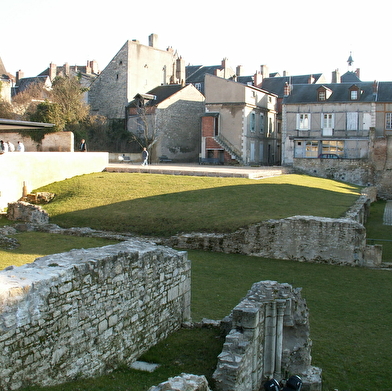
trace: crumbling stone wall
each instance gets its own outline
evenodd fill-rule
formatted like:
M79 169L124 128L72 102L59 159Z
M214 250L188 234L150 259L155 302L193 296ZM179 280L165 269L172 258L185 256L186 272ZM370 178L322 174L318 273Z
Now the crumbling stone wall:
M278 259L290 259L300 261L325 263L339 265L364 266L377 266L381 264L381 248L377 247L377 251L369 251L366 242L366 231L364 226L358 222L348 218L337 219L309 216L295 216L290 218L275 220L269 220L240 229L233 233L223 234L214 234L198 233L184 234L172 237L169 242L171 246L186 249L196 249L229 253L236 253Z
M31 223L36 224L49 224L49 214L38 205L34 205L24 201L18 201L14 202L8 203L7 218L12 221L22 221Z
M190 263L185 252L180 252L139 240L130 240L115 245L85 250L74 250L68 253L56 254L40 258L34 262L17 268L10 267L0 272L0 390L15 390L21 387L35 385L48 386L72 380L78 377L91 377L110 371L120 364L130 364L151 347L177 329L190 317Z
M230 315L223 322L227 333L222 352L218 358L218 364L213 376L218 391L253 391L261 389L262 382L272 377L279 380L294 374L301 376L304 383L303 390L321 391L321 369L311 366L311 342L309 330L309 312L305 301L301 296L301 288L294 288L288 284L281 284L274 281L262 281L254 284L244 299L235 307Z
M166 381L161 383L157 386L152 387L147 391L210 391L209 385L205 376L200 376L189 374L184 374L171 378Z

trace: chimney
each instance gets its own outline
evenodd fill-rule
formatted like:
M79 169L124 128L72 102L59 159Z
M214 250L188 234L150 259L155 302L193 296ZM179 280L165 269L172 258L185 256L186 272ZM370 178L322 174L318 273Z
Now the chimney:
M24 78L24 72L20 70L16 72L16 83L17 85L19 81L23 78Z
M92 73L97 74L99 74L100 70L99 72L98 64L96 60L93 60L89 62L89 63Z
M286 70L284 70L283 73L283 77L289 76L289 72Z
M86 74L91 74L92 72L91 63L93 62L87 61L86 68Z
M308 84L314 84L315 79L313 75L310 75L308 79Z
M261 68L261 72L262 78L268 78L269 76L269 71L267 66L265 65L261 65L260 70Z
M70 68L68 63L65 63L63 67L64 71L64 75L67 76L71 75L70 74Z
M336 70L332 72L332 83L341 83L341 78L340 73L338 69L336 69Z
M355 72L358 78L360 79L360 68L357 68Z
M222 63L221 61L221 66L223 69L223 78L227 79L228 78L233 75L229 75L228 72L228 60L227 58L223 58Z
M243 76L243 67L242 65L238 65L236 68L236 76Z
M49 75L50 81L53 81L56 76L57 70L57 68L56 64L50 63L49 68Z
M149 37L149 46L152 47L157 48L158 44L158 35L156 34L151 34Z
M254 83L253 81L254 86L259 88L261 86L263 79L263 78L262 74L260 72L256 72L254 75Z
M285 97L290 95L290 89L291 91L290 85L286 82L284 86L284 95Z
M374 79L373 86L373 94L376 95L377 95L378 91L378 82L375 80Z
M178 84L185 85L185 64L184 60L180 57L176 59L176 76Z

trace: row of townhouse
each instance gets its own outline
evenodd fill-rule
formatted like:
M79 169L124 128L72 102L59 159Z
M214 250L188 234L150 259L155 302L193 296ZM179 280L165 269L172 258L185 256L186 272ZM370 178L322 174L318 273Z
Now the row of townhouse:
M328 82L323 74L291 76L285 74L269 73L267 66L262 65L260 71L251 76L243 75L242 67L231 68L226 58L217 66L187 65L178 52L170 47L165 50L158 49L158 35L150 34L148 46L136 40L127 41L103 70L99 72L96 63L88 62L86 69L52 65L38 77L52 79L54 75L82 72L90 85L87 99L93 114L101 114L112 120L123 119L127 130L137 136L148 130L152 146L151 155L156 162L162 154L177 162L196 162L255 165L298 165L302 161L327 156L350 160L371 158L374 139L392 135L392 82L361 82L358 72L347 71L342 77L337 70L332 73L332 83ZM22 89L24 79L18 76L17 88ZM350 55L349 67L353 61Z
M282 109L283 126L282 130L283 164L292 166L294 159L309 158L317 158L324 155L331 157L350 159L368 159L371 152L373 139L387 136L392 134L392 82L358 82L339 83L316 85L298 85L288 86L283 102Z

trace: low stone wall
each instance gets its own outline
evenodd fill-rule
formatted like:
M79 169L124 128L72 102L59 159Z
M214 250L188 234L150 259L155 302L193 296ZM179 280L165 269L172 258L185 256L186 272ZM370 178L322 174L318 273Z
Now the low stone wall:
M279 381L295 374L300 376L303 381L303 390L321 391L321 369L311 366L311 344L309 328L309 312L305 301L301 296L301 288L294 289L290 284L280 284L275 281L263 281L254 284L248 294L233 310L230 316L225 320L227 333L222 353L218 356L218 364L213 376L217 391L249 391L261 389L262 383L270 378L274 378Z
M47 386L69 381L79 377L90 377L109 372L121 364L130 364L151 347L177 329L190 317L190 263L186 253L141 241L133 240L100 248L84 250L74 250L68 253L56 254L40 258L34 262L17 268L10 267L0 272L0 390L15 390L21 387L34 385Z
M325 263L339 265L364 266L379 266L381 262L381 250L379 246L377 251L369 251L366 242L366 231L363 225L349 218L336 219L308 216L296 216L278 220L269 220L240 229L233 233L225 234L216 234L196 233L184 234L172 237L167 243L174 247L185 249L194 249L230 253L235 253L277 259L290 259L300 261Z

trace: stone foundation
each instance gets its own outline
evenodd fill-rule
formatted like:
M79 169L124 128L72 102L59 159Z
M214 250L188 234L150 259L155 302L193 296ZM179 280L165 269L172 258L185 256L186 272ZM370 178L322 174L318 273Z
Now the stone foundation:
M81 378L88 378L109 372L120 365L129 365L151 347L177 329L190 317L190 263L185 252L180 252L146 242L134 240L99 248L73 251L39 258L35 262L16 268L10 267L0 273L0 389L6 391L34 385L49 386Z

